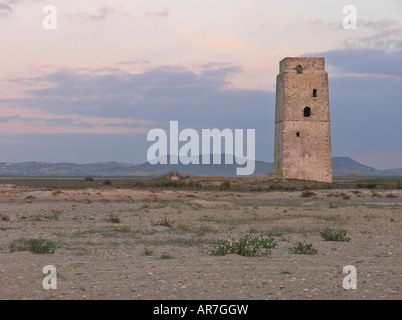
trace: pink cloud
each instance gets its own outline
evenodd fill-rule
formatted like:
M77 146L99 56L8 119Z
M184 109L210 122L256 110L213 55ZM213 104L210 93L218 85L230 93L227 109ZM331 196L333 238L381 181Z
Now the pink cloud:
M399 20L385 18L380 20L358 18L357 20L357 24L358 28L362 27L367 28L378 30L383 30L399 25ZM321 27L321 28L338 26L338 27L342 28L342 22L330 22L326 22L320 19L315 20L310 23L315 27Z
M65 14L68 18L74 20L95 21L102 21L108 18L114 14L118 13L118 12L115 7L109 6L101 6L97 11L97 13L83 12L82 12L75 14Z
M117 118L76 115L77 114L65 115L61 115L28 108L16 106L9 104L0 108L0 133L21 133L44 134L67 133L82 133L105 134L144 133L149 131L153 121L137 119ZM61 121L65 121L65 125L56 125ZM148 125L149 128L142 127Z
M394 36L398 36L402 35L402 25L401 27L385 30L381 32L376 34L376 36L381 37Z
M102 20L106 18L115 12L115 10L113 7L107 6L103 6L98 10L99 14L97 15L91 15L90 18L94 20Z
M3 123L0 128L0 133L11 134L19 133L20 134L118 134L147 133L152 128L144 128L140 127L134 128L130 128L107 126L97 126L88 128L82 127L67 126L45 125L40 121L28 123L24 121L14 120L7 123Z
M0 11L7 11L11 12L14 10L7 4L0 3Z
M148 16L153 16L162 17L166 17L170 15L170 13L169 9L166 8L162 11L151 12L147 12L143 15Z
M311 24L315 27L322 28L342 27L342 23L340 22L325 22L322 20L320 19L318 19L311 22Z
M358 24L368 27L371 27L375 29L386 29L395 26L399 24L399 20L385 18L385 19L380 20L366 19L358 19Z
M381 48L386 50L401 49L402 47L402 26L396 28L384 30L379 31L368 37L356 39L353 39L347 44L351 46L356 42L370 48Z

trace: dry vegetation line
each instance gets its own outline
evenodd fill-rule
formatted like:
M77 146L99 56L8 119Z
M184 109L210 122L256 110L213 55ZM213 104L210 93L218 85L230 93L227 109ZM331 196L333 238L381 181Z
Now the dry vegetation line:
M291 299L400 298L400 224L402 211L401 190L326 190L282 191L274 192L158 189L150 190L106 188L75 190L43 190L0 185L0 281L1 285L0 298L113 299L240 299ZM58 270L60 287L52 292L41 288L41 268L52 263ZM358 271L359 291L347 291L342 288L342 266L354 264Z

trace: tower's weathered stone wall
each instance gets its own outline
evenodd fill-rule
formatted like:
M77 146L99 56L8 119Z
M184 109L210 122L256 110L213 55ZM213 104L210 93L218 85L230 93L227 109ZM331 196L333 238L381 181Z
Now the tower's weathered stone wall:
M285 58L280 63L280 72L277 77L275 125L275 142L274 171L281 174L284 179L290 178L329 182L333 182L330 122L328 83L328 75L325 69L325 58Z

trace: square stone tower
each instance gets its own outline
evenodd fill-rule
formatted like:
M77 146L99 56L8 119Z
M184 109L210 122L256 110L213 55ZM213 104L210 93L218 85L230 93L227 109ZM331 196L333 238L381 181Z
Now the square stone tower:
M325 58L298 58L288 57L280 61L280 72L277 76L276 91L275 132L274 165L274 171L285 179L298 179L329 182L333 182L329 102L328 81L328 75L325 69Z

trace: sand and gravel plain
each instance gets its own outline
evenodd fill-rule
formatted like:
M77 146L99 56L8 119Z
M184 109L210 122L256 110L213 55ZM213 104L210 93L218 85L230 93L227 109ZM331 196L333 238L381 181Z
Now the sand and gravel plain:
M300 191L272 192L197 191L177 190L143 190L103 188L94 189L53 191L10 185L0 185L0 299L401 299L402 262L401 249L402 190L378 191L375 197L369 189L356 192L341 190L315 190L316 196L303 198ZM238 238L247 233L273 235L278 245L270 255L262 257L245 257L233 254L222 256L212 256L207 253L219 239ZM58 246L54 254L37 254L26 251L9 252L14 240L21 239L45 239L54 241ZM319 233L326 227L346 230L351 242L324 241ZM57 268L57 289L44 290L42 283L43 279L42 268L51 264ZM357 290L345 290L342 285L345 275L342 271L345 265L354 265L357 271ZM291 254L288 249L298 242L311 243L319 252L314 255ZM348 193L350 200L338 196L340 192ZM386 198L391 191L396 197Z

